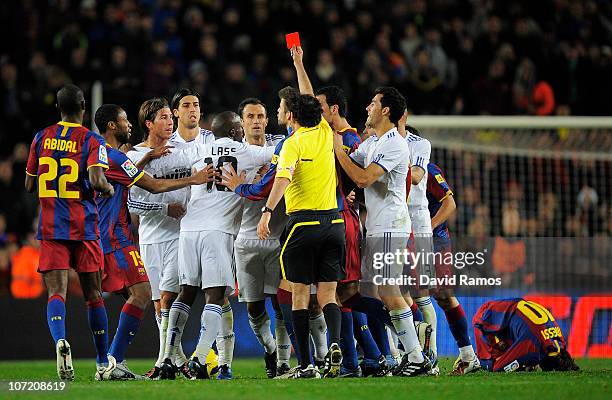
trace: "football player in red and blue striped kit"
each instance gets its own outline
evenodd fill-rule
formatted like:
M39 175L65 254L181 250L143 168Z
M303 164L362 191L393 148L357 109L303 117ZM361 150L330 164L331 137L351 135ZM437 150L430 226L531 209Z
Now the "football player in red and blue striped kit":
M102 284L102 289L106 292L125 294L129 296L121 312L118 327L109 351L118 364L111 376L112 379L131 380L141 378L129 370L124 362L125 351L135 336L151 297L151 287L141 258L133 239L130 216L127 205L130 186L136 185L153 193L165 192L212 181L213 173L210 167L188 177L177 179L156 179L137 168L127 156L117 149L129 141L131 125L124 110L116 104L104 104L96 111L95 122L105 139L108 153L108 168L106 176L114 188L114 196L102 200L99 204L101 240L104 257L104 270ZM172 114L165 99L152 99L144 102L140 115L148 128L166 130L169 137L172 133ZM147 159L161 156L165 152L152 150Z
M518 298L488 301L479 308L473 319L477 350L482 366L489 371L499 372L503 371L508 372L526 370L532 370L539 365L542 370L547 371L555 370L560 371L575 370L579 369L566 349L566 342L563 335L552 314L544 307L537 303Z
M31 145L26 171L25 189L30 193L37 189L41 207L37 238L41 241L39 266L38 270L43 276L48 294L47 317L48 325L56 347L58 377L63 380L74 380L74 373L70 347L66 338L65 324L66 312L65 304L68 282L68 269L73 268L78 274L87 305L89 322L97 352L97 379L107 379L115 367L115 360L107 356L108 344L107 316L101 293L101 270L103 257L99 242L98 213L94 190L104 197L113 197L114 190L104 177L104 170L108 168L108 158L103 138L81 125L85 108L84 94L76 85L68 84L57 92L57 106L63 120L38 132Z

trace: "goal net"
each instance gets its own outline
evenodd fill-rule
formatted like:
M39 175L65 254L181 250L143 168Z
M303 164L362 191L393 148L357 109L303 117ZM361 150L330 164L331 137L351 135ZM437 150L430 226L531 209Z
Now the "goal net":
M486 254L484 266L466 267L461 273L474 278L486 278L473 286L457 284L456 291L469 317L487 299L509 297L530 297L551 309L576 355L612 357L612 285L612 130L612 117L491 117L413 116L407 121L432 143L431 161L440 167L453 191L457 209L449 224L453 242L453 252L482 251ZM440 354L454 353L456 348L439 309L438 341Z

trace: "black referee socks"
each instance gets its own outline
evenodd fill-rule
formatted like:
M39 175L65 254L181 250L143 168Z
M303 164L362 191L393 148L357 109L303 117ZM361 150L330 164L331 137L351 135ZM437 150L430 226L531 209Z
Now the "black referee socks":
M341 329L342 315L340 310L337 304L333 303L330 303L323 307L323 311L330 339L330 344L335 343L340 344Z
M309 312L306 308L302 310L293 310L292 313L295 335L301 358L301 363L300 368L303 369L307 368L310 363L310 347L309 324Z

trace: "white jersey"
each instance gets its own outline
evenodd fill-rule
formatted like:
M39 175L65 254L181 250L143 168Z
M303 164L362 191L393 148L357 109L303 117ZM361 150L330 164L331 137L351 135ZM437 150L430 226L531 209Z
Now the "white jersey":
M406 181L410 164L410 154L407 143L394 127L379 138L374 135L365 140L350 156L357 163L366 168L372 163L378 164L385 172L378 180L364 189L367 212L366 224L367 235L378 235L391 232L400 233L411 233L411 223L406 202Z
M267 199L257 201L253 201L246 199L244 204L244 208L238 237L246 239L258 239L257 230L257 226L260 220L262 213L261 209L265 206ZM268 239L279 239L286 224L287 218L285 211L285 205L283 200L277 206L272 214L269 225L270 233Z
M258 239L257 230L257 226L262 214L261 210L265 206L267 199L256 201L245 200L241 225L238 235L239 238L250 239ZM287 218L285 211L285 205L283 200L277 206L272 214L269 226L270 232L269 239L278 240L286 224ZM277 144L286 137L280 134L265 134L266 145L275 148ZM246 182L251 183L256 174L255 170L247 177Z
M413 162L410 166L417 166L421 168L425 171L424 175L419 184L411 186L408 201L409 210L415 234L420 234L431 235L432 231L431 226L431 219L428 208L428 201L426 196L428 175L427 170L427 166L429 162L431 153L431 143L426 139L408 132L405 140L408 144Z
M417 135L408 133L406 139L410 152L410 157L412 161L411 166L417 166L423 169L425 172L423 177L418 185L412 185L409 195L408 204L411 211L415 209L428 209L428 203L426 195L427 187L427 165L428 165L431 153L431 145L429 141Z
M181 231L219 231L234 235L238 233L242 216L244 199L237 195L221 184L212 182L207 184L191 187L191 198L187 207L187 212L181 221ZM208 164L213 164L217 169L231 164L238 175L244 171L249 175L271 160L275 147L266 147L254 146L235 141L230 138L224 137L216 140L207 146L209 156L202 162L196 164L196 169L202 169Z
M149 192L134 185L130 189L128 207L131 212L140 216L139 231L139 244L146 244L162 243L170 240L179 239L180 221L167 215L168 204L179 203L186 206L189 198L190 187L188 187L168 192L155 194ZM191 175L192 167L199 161L205 158L207 154L206 145L190 145L182 143L174 143L168 155L151 161L143 168L146 173L157 179L174 179L186 177ZM138 162L152 149L142 145L137 145L126 154L134 163Z
M200 132L192 141L186 142L180 135L177 130L175 130L169 140L170 142L175 143L198 143L206 145L211 144L216 140L212 131L200 127Z

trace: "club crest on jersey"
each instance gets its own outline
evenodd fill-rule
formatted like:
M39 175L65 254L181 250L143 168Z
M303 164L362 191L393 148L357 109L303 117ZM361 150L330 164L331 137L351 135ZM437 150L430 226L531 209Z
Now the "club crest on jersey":
M130 178L131 178L137 175L138 171L138 170L131 160L127 159L121 166L122 168Z
M106 149L104 146L100 146L99 149L99 154L98 156L99 162L106 164L108 164L108 157Z
M271 160L271 164L277 164L279 156L275 154L274 153Z

